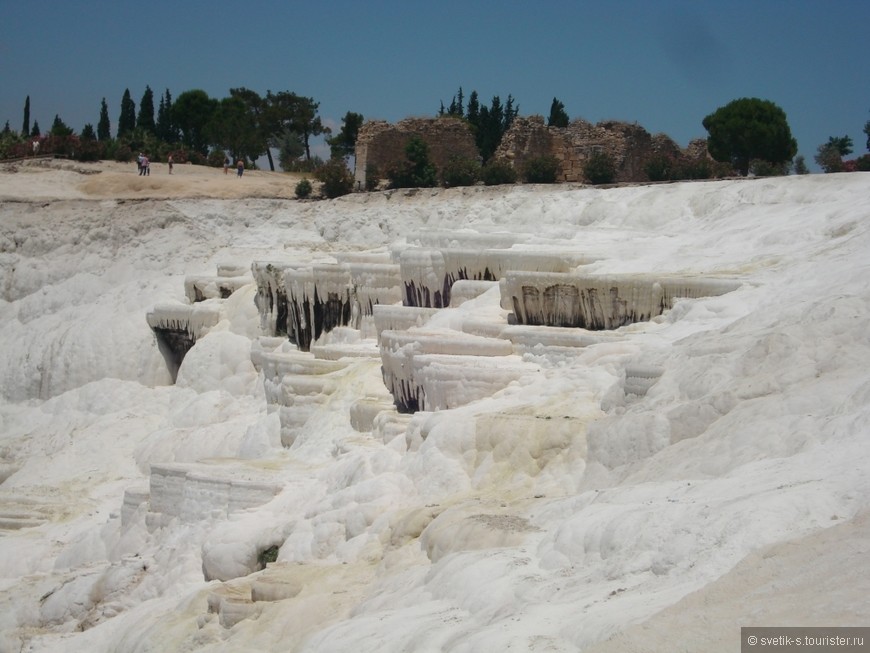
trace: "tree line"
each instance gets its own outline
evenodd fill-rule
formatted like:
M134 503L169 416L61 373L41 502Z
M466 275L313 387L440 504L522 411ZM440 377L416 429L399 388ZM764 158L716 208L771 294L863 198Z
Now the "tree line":
M287 91L259 93L243 87L230 89L227 98L213 98L201 89L187 90L174 99L168 89L160 96L156 111L154 92L147 86L137 106L128 88L122 95L114 135L112 131L107 100L102 98L96 129L90 122L77 135L57 114L49 131L43 135L37 122L30 123L30 96L25 99L23 124L20 132L13 131L7 121L0 135L0 158L26 156L35 153L58 154L82 160L112 159L129 162L139 152L146 152L153 161L163 161L171 154L176 162L222 163L225 157L252 162L265 154L271 171L276 169L272 151L278 151L279 165L285 170L312 168L317 162L311 151L312 138L325 134L333 157L344 157L352 153L358 131L364 120L363 115L348 111L343 119L341 131L333 136L318 114L319 103L312 98Z
M48 132L43 134L37 122L30 123L30 97L25 98L22 130L14 131L7 122L0 136L0 159L38 154L60 154L82 160L113 159L131 161L139 151L146 152L153 161L164 161L171 153L175 160L221 165L226 157L251 163L265 154L271 171L276 169L272 151L277 151L282 170L312 170L324 163L311 155L312 138L325 135L331 158L343 160L352 155L364 117L350 110L343 116L340 132L333 136L318 114L318 101L289 91L259 93L243 87L229 89L229 96L214 99L201 89L187 90L174 99L168 89L160 96L155 110L155 95L148 85L137 105L128 89L124 90L113 135L106 98L101 101L96 129L89 122L77 135L57 114ZM784 112L772 102L755 98L743 98L733 101L705 117L701 123L708 130L707 148L712 159L740 174L766 175L808 172L803 157L799 156ZM503 137L520 111L511 94L503 104L498 94L487 104L481 103L476 89L466 100L461 86L446 108L442 100L437 114L467 121L479 152L479 164L499 171L493 157ZM818 148L815 160L825 172L870 170L870 154L847 160L855 147L850 136L832 137ZM394 170L395 182L432 181L418 143L413 145L411 158ZM652 180L687 178L675 161L650 160L648 174ZM570 120L563 103L554 96L547 121L550 127L568 127ZM522 172L524 178L548 180L555 175L553 161L538 161L536 170ZM463 161L446 174L465 181L481 176ZM595 179L612 177L613 162L598 158ZM863 126L870 151L870 120ZM511 178L503 169L496 178ZM691 170L689 176L696 179L699 171Z

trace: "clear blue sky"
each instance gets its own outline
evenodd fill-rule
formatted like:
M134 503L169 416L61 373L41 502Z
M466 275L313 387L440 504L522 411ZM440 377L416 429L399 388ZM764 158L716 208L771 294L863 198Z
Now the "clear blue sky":
M348 110L393 122L405 117L434 115L462 87L466 96L476 89L483 103L512 93L522 115L547 114L554 95L562 101L571 119L636 121L652 133L665 132L683 146L692 138L705 136L703 117L736 97L758 97L776 102L786 113L800 151L810 164L818 146L832 136L851 135L857 155L867 152L862 128L870 116L870 59L867 48L870 25L870 0L582 0L400 1L159 0L131 1L0 0L0 122L21 130L25 97L31 96L31 118L46 132L57 114L77 132L87 123L98 124L100 102L105 96L114 128L125 88L138 105L147 84L158 99L168 87L173 97L196 87L219 99L232 87L244 86L259 92L288 90L317 100L324 123L337 127Z

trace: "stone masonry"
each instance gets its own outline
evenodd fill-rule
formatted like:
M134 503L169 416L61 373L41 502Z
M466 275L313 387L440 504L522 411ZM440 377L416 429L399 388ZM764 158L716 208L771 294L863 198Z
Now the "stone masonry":
M416 135L429 145L429 158L439 170L454 156L478 160L479 156L469 125L464 120L448 117L438 118L409 118L392 125L385 121L369 121L362 126L358 135L355 152L355 184L358 189L365 189L367 171L372 168L383 178L388 168L405 159L405 148L409 140Z
M584 182L584 165L594 151L604 151L614 159L617 171L615 182L647 182L646 165L652 158L663 155L676 159L709 158L704 138L694 141L684 150L665 134L652 135L637 123L605 121L595 124L577 118L564 128L546 126L543 116L516 117L494 155L495 159L508 160L519 173L530 159L553 155L561 164L558 182ZM392 165L404 159L404 148L411 136L419 136L429 145L431 161L440 169L452 156L480 159L468 123L460 119L440 117L428 119L406 119L392 126L385 121L370 121L361 128L356 145L355 181L358 188L365 188L367 168L372 165L380 176Z

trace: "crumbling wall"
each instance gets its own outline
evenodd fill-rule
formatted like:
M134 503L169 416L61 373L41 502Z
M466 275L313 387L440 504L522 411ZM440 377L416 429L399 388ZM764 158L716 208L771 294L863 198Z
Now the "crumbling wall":
M529 160L546 156L555 157L560 163L559 182L586 182L584 168L590 156L597 151L608 153L616 165L616 182L645 182L649 180L646 169L649 160L662 155L674 160L685 159L695 160L709 157L705 139L696 139L684 150L665 134L652 135L639 124L616 121L603 121L596 124L577 118L564 128L547 126L541 115L514 118L495 153L494 158L508 160L520 174ZM469 125L462 119L451 117L407 119L393 125L383 121L370 121L361 128L356 145L355 177L358 188L365 188L367 168L372 165L382 177L388 168L405 159L404 148L411 137L418 136L428 143L432 162L440 169L454 156L469 158L479 157Z
M359 132L355 149L355 180L357 188L365 188L367 174L370 169L375 170L382 178L390 167L405 159L405 148L410 139L416 136L422 139L429 146L429 158L440 171L454 156L463 158L478 159L479 155L468 123L458 118L445 116L437 118L409 118L392 125L384 121L371 121L364 123Z
M494 157L509 160L517 171L522 171L528 160L545 156L553 156L562 164L558 181L573 182L585 182L584 168L589 157L596 151L603 151L612 157L617 169L616 182L640 182L648 180L645 168L650 158L659 154L664 154L676 157L686 155L673 140L662 134L652 136L639 124L614 121L605 121L594 124L582 119L576 119L564 128L546 126L543 116L517 117L502 139ZM706 143L701 141L705 152ZM694 143L696 151L700 146Z

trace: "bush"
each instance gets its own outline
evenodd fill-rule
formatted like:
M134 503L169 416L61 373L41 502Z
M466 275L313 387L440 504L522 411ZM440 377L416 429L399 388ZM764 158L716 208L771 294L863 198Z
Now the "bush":
M755 159L750 162L750 172L757 177L763 177L782 176L787 175L790 162L782 163L773 163L759 159Z
M672 180L677 178L677 162L673 157L662 154L651 157L646 163L644 169L649 180L653 182L659 182Z
M524 180L528 183L547 184L555 183L561 167L559 162L554 156L542 156L535 158L529 159L524 166L523 175Z
M607 184L612 183L616 177L616 166L611 156L603 151L596 150L588 158L584 166L584 176L592 185Z
M855 161L856 165L856 169L859 171L870 171L870 153L857 158Z
M333 159L317 169L314 174L317 180L322 182L322 192L323 196L331 199L352 193L354 180L344 160L340 158Z
M380 180L380 173L377 167L373 164L369 163L366 167L366 191L370 192L377 190Z
M302 199L308 198L311 194L313 189L311 183L306 179L301 179L297 184L295 188L295 193L297 198Z
M229 157L225 151L219 148L214 148L209 153L207 159L208 164L210 167L221 168L224 166L225 162ZM230 161L229 165L232 166L234 162Z
M482 168L481 174L481 178L486 186L490 186L515 183L517 179L517 174L513 167L507 162L503 160L492 160Z
M128 145L124 144L120 144L115 148L114 153L114 160L117 162L127 163L132 161L134 157L133 153Z
M697 157L683 160L678 167L676 171L676 179L709 179L714 176L714 165L707 157ZM731 167L729 163L719 163L715 164L720 172L715 176L728 176L731 172Z
M455 187L472 186L480 179L481 167L478 161L472 159L453 156L448 162L442 171L442 185L445 187Z
M430 188L436 186L438 182L436 167L430 162L428 146L420 137L412 137L406 145L405 150L406 160L387 171L387 176L390 181L390 188Z

